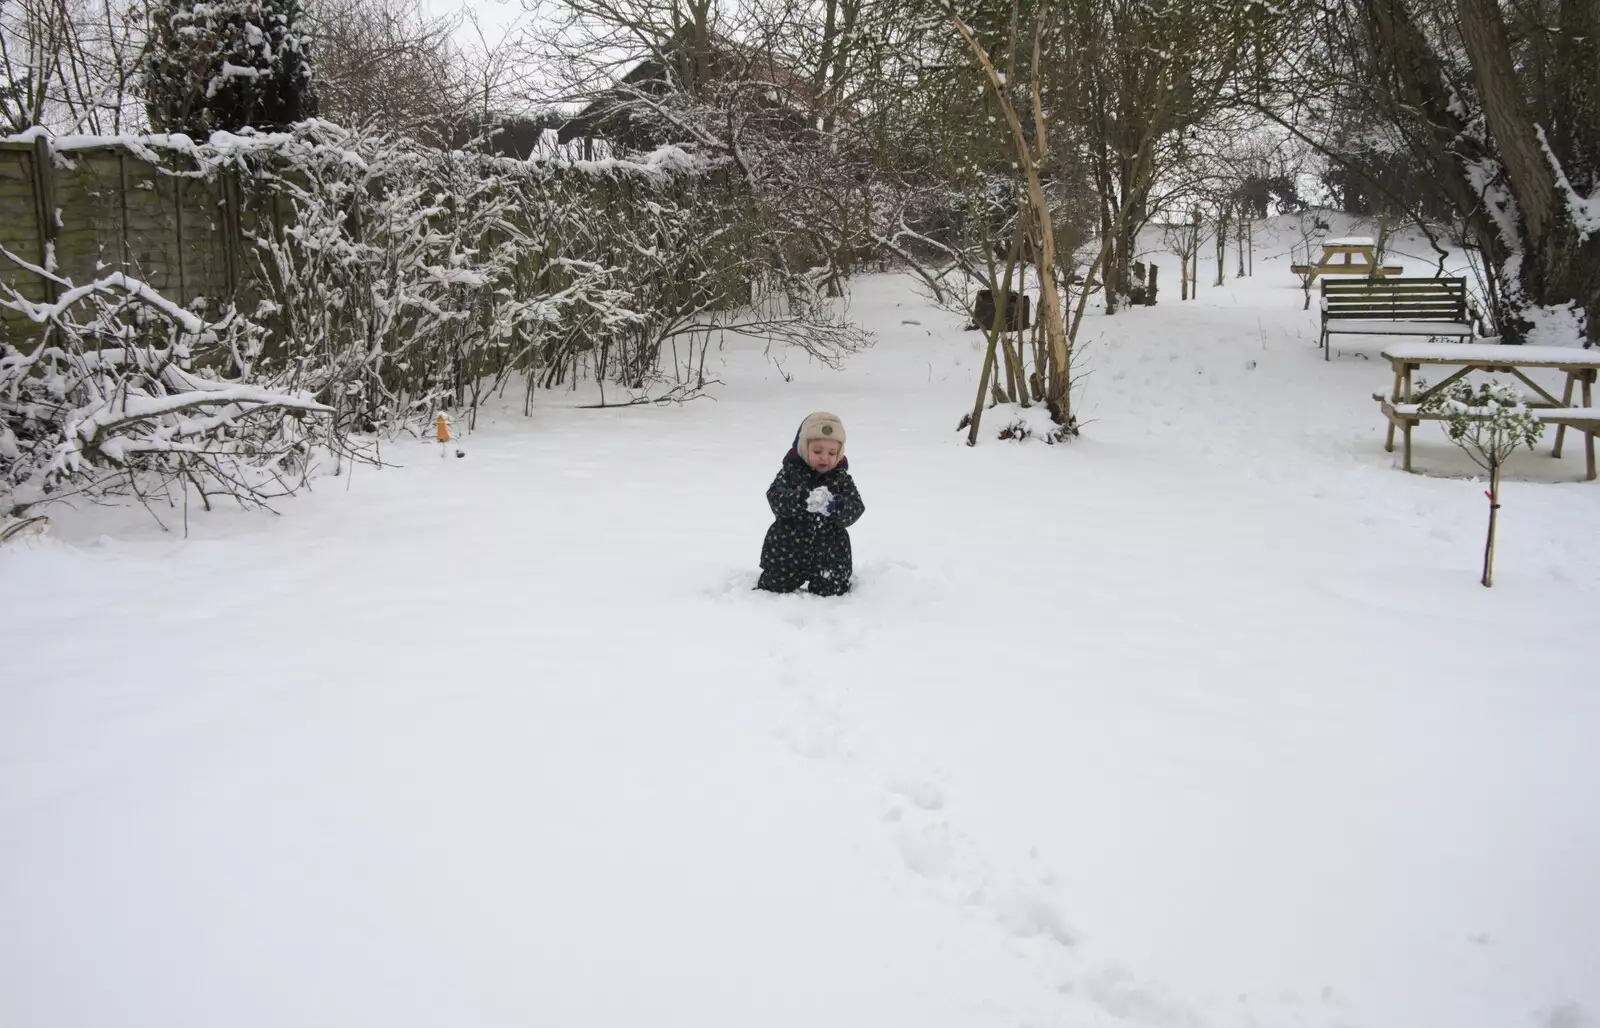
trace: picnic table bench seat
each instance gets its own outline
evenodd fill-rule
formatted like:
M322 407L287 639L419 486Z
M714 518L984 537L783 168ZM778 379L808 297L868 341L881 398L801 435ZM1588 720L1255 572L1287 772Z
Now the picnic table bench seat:
M1600 408L1530 408L1528 412L1538 420L1554 424L1562 422L1576 424L1600 422ZM1421 420L1447 420L1449 415L1442 413L1423 412L1423 404L1411 403L1392 403L1388 396L1380 392L1374 392L1373 399L1383 403L1387 411L1399 416Z
M1366 277L1376 275L1388 277L1400 275L1404 270L1402 265L1387 264L1378 266L1358 263L1329 262L1314 264L1290 264L1291 273L1303 278L1310 276L1313 281L1319 276L1330 275L1356 275Z

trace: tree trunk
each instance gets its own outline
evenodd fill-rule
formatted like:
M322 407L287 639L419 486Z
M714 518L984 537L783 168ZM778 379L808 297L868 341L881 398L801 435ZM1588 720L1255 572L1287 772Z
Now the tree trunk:
M817 65L813 72L812 83L814 95L819 97L823 94L834 59L837 40L837 26L838 0L824 0L824 22L820 52Z
M989 331L985 357L980 374L980 379L970 420L967 446L974 446L977 440L984 404L984 398L990 387L998 345L1008 317L1007 302L1011 288L1013 270L1019 258L1022 235L1020 231L1014 234L1001 282L999 293L995 298L995 311ZM986 241L984 250L988 255L990 282L994 281L993 248Z
M983 412L985 395L988 390L995 360L998 332L990 331L985 357L981 369L980 378L973 408L969 418L967 446L975 446Z
M999 345L1006 370L1006 388L1007 402L1026 402L1019 386L1023 381L1020 359L1013 344L1014 340L1012 332L1006 331L1002 333Z
M1585 310L1588 344L1600 338L1600 233L1583 233L1572 219L1558 158L1543 142L1511 52L1499 0L1457 0L1454 4L1477 95L1462 97L1453 90L1434 43L1421 31L1405 0L1361 0L1363 13L1387 116L1401 129L1415 157L1431 170L1435 186L1465 223L1499 281L1496 326L1509 342L1521 342L1531 329L1530 308L1576 304ZM1549 87L1561 92L1552 105L1562 109L1569 94L1581 104L1593 68L1555 79ZM1502 212L1495 193L1501 181L1516 205ZM1581 119L1574 131L1592 136L1600 131ZM1577 160L1591 149L1586 143L1566 150ZM1480 102L1487 135L1469 105ZM1571 17L1592 17L1592 5Z
M1199 268L1198 259L1203 224L1202 219L1197 211L1190 241L1190 256L1191 268L1190 272L1191 292L1191 299L1198 299Z
M1499 463L1497 462L1491 466L1491 478L1489 494L1490 508L1487 536L1481 584L1485 587L1492 587L1492 577L1497 515L1499 507L1498 496L1500 469Z
M1537 249L1548 238L1555 219L1556 196L1550 167L1542 154L1531 112L1523 96L1512 63L1498 0L1458 0L1460 25L1491 134L1507 171L1508 183L1520 208L1529 242Z
M1215 286L1221 286L1225 284L1225 254L1228 230L1229 226L1225 215L1220 212L1216 233L1216 252L1217 262Z
M1116 250L1117 244L1117 220L1113 215L1111 209L1114 203L1104 177L1101 179L1101 251L1102 283L1107 316L1115 314L1117 309L1117 285L1119 281L1114 270L1118 261Z
M1507 181L1521 213L1523 259L1516 268L1523 291L1534 305L1557 305L1575 301L1587 311L1587 343L1600 341L1600 233L1582 231L1575 223L1565 198L1558 190L1558 162L1539 137L1534 117L1516 73L1502 16L1496 0L1459 0L1461 27L1491 135L1505 168ZM1529 327L1525 315L1515 318L1515 333L1520 339ZM1562 82L1562 92L1576 92L1578 82ZM1600 133L1592 124L1587 132Z

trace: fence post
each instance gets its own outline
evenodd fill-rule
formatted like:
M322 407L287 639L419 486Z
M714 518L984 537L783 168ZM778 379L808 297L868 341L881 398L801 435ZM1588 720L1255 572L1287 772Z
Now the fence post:
M187 304L188 298L185 283L185 269L183 223L184 179L181 175L174 178L175 209L177 282L177 302L181 305Z
M240 191L236 170L230 167L221 171L220 180L223 202L223 243L225 276L230 299L237 304L240 281L241 247L242 229Z
M128 203L129 185L127 167L127 154L125 148L118 148L120 219L120 242L121 270L124 274L132 274L130 247L129 208Z
M53 175L53 161L48 138L42 134L35 138L33 155L35 208L39 229L40 251L40 266L52 272L53 245L57 236L55 193ZM42 282L46 302L55 302L58 294L55 280L46 277Z

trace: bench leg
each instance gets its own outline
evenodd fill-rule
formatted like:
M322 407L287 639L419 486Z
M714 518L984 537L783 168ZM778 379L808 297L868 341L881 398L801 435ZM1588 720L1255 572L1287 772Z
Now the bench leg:
M1562 398L1562 406L1571 406L1572 395L1576 376L1577 375L1569 370ZM1553 458L1560 459L1566 427L1565 425L1558 425L1552 454Z
M1592 426L1585 434L1586 472L1586 481L1592 481L1596 479L1595 433ZM1583 372L1581 392L1582 396L1582 405L1586 408L1593 407L1592 386L1596 377L1600 377L1600 372L1590 369Z
M1412 436L1413 422L1406 420L1403 429L1403 469L1408 472L1413 471L1412 462Z
M1391 394L1391 404L1401 403L1401 392L1403 381L1402 371L1397 367L1394 376L1394 381ZM1394 445L1395 422L1391 416L1386 436L1385 451L1389 453L1393 453Z

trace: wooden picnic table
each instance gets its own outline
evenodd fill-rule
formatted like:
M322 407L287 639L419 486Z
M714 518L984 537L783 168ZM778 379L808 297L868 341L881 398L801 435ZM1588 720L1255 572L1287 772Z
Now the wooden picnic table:
M1594 408L1593 387L1600 372L1600 350L1542 346L1518 346L1489 343L1411 343L1392 346L1381 352L1395 373L1391 394L1373 393L1389 423L1385 449L1393 453L1395 429L1399 426L1404 436L1404 469L1412 471L1411 429L1422 420L1444 420L1443 414L1425 413L1422 408L1437 393L1474 371L1509 373L1533 391L1527 405L1542 422L1558 426L1552 456L1559 459L1567 427L1585 433L1586 480L1596 479L1595 435L1600 426L1600 409ZM1457 367L1455 371L1419 394L1414 393L1413 373L1425 366ZM1546 369L1565 373L1565 385L1561 400L1527 375L1528 370ZM1574 404L1574 392L1580 393L1580 401Z
M1322 243L1323 253L1318 263L1306 265L1291 265L1291 271L1305 279L1307 286L1319 275L1333 274L1378 277L1401 274L1402 268L1397 265L1387 265L1375 268L1377 242L1371 237L1351 236L1328 239Z

